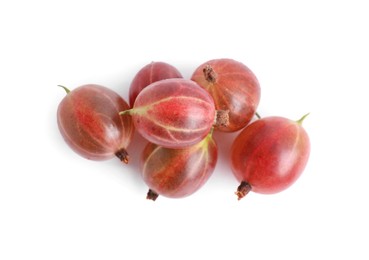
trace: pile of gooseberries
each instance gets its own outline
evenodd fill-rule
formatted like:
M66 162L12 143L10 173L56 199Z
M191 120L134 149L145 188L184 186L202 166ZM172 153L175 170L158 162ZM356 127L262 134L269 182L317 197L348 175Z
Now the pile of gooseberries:
M218 155L217 143L213 136L214 131L229 133L239 131L232 144L229 158L230 170L239 183L236 194L239 200L251 191L266 194L272 194L285 190L295 182L303 172L309 158L310 144L308 135L301 125L307 114L296 121L276 116L260 118L256 111L259 103L261 94L258 80L252 71L243 63L230 59L214 59L204 63L195 69L190 79L185 79L177 69L171 65L163 62L152 62L141 69L132 80L129 90L129 104L118 94L109 88L94 84L87 84L71 90L63 86L67 94L59 104L57 112L57 121L60 132L66 143L78 154L90 160L107 160L115 156L124 163L129 163L129 156L140 157L140 172L143 180L148 187L147 199L155 200L160 195L170 198L180 198L188 196L200 189L211 176L216 166ZM141 154L129 154L127 148L131 142L135 131L148 141ZM252 121L255 115L257 119Z

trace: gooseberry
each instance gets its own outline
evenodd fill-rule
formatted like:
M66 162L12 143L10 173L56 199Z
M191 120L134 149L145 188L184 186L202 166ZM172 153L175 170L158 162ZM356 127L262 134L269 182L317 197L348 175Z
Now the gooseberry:
M189 147L181 149L171 149L156 145L152 143L148 143L142 153L140 166L143 179L150 189L147 194L147 199L155 200L160 195L171 198L181 198L191 195L202 187L213 173L217 160L217 146L210 132L201 142Z
M200 142L210 131L214 124L226 124L226 117L218 116L227 112L222 111L216 112L214 102L211 96L194 82L190 80L182 79L167 79L155 82L143 89L137 97L132 109L120 112L121 115L131 114L136 129L147 140L152 143L169 148L183 148Z
M126 150L131 141L134 130L131 118L127 115L120 117L118 112L129 108L128 104L117 93L112 90L102 86L93 84L81 86L71 91L64 87L67 94L59 104L57 112L57 121L60 132L67 144L77 153L83 157L93 160L106 160L116 156L123 162L128 163L128 154Z
M310 144L308 135L302 126L302 122L307 115L306 115L296 122L283 117L268 117L260 119L250 124L244 129L240 133L235 139L232 145L231 152L231 164L234 175L241 184L238 188L236 193L239 199L243 198L250 190L258 193L269 194L276 193L286 189L294 183L302 173L308 161L310 150Z
M219 110L229 110L229 123L227 126L223 125L217 127L217 130L225 132L233 132L244 128L251 120L256 111L260 98L260 88L258 80L252 71L245 65L240 62L230 59L215 59L204 63L198 67L192 75L191 79L196 82L210 93L214 100L216 109Z
M173 66L167 63L163 62L152 62L145 66L136 74L131 83L129 90L129 102L131 107L132 107L137 96L141 91L143 89L152 83L160 80L172 78L182 78L181 73Z

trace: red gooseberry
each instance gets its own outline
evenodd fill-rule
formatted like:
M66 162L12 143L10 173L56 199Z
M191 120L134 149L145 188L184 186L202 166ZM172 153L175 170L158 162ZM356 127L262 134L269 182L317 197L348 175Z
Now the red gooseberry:
M204 63L198 67L192 75L191 79L196 82L210 93L214 100L216 109L219 110L229 110L229 122L228 126L222 125L215 129L226 132L233 132L244 128L251 120L255 112L260 100L260 88L258 80L252 71L246 66L240 62L230 59L215 59Z
M281 117L268 117L260 119L252 123L242 130L233 142L231 150L231 164L234 175L241 183L236 193L239 199L243 198L250 190L258 193L269 194L276 193L286 189L296 181L303 171L307 163L310 152L310 144L308 135L302 126L302 122L307 115L305 115L300 120L296 121Z
M131 115L136 129L142 136L150 142L168 148L182 148L190 146L199 142L209 133L214 124L226 124L226 116L222 117L228 112L221 111L217 112L215 109L214 102L211 96L194 82L190 80L182 79L167 79L155 82L143 89L137 97L132 109L120 112L121 115L129 114Z
M128 163L128 154L126 149L131 141L134 130L131 118L127 115L120 117L118 112L129 108L128 104L114 91L99 85L90 84L81 86L71 91L64 87L67 94L60 103L57 112L57 121L60 132L67 144L77 153L83 157L93 160L106 160L116 156L123 162Z
M131 83L129 90L129 102L131 107L133 107L134 102L137 96L141 91L143 89L152 83L160 80L172 78L182 78L181 73L173 66L167 63L163 62L152 62L145 66L136 74Z
M148 143L142 153L140 166L143 179L150 189L147 195L147 199L155 200L159 194L171 198L181 198L192 194L202 187L213 173L217 160L217 146L210 132L201 142L189 147L182 149L174 149L166 148L150 143Z

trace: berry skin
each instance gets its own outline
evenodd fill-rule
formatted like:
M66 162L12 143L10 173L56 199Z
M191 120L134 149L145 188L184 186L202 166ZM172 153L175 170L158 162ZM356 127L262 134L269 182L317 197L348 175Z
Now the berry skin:
M181 198L191 195L202 187L213 173L217 160L217 146L210 133L206 138L199 143L183 149L174 149L166 148L150 143L145 148L142 154L141 161L141 172L145 182L150 188L146 198L154 200L160 195L171 198Z
M143 67L135 76L131 83L129 90L129 102L131 107L133 107L134 102L138 94L146 87L152 83L158 81L165 79L174 78L183 78L180 72L173 66L167 63L163 62L151 62L151 63Z
M217 130L225 132L233 132L242 129L250 122L254 115L260 100L260 88L258 80L252 71L246 66L240 62L230 59L215 59L204 63L196 69L191 78L194 81L210 93L214 100L215 104L217 110L229 110L229 123L226 125L221 125L216 128Z
M58 107L57 116L58 127L65 141L76 153L85 158L93 160L106 160L116 156L123 162L128 163L128 154L126 150L132 139L134 130L131 118L127 115L123 116L119 116L118 112L129 108L128 104L115 92L103 86L92 84L81 86L71 91L64 87L67 94L60 103Z
M190 80L182 79L167 79L153 83L141 91L137 97L133 108L129 110L120 112L123 114L130 114L137 130L140 134L150 142L168 148L184 148L196 144L206 137L217 120L218 116L212 97L203 89L194 82Z
M258 193L270 194L279 192L285 190L295 182L302 173L307 163L310 152L310 143L308 135L301 124L306 115L296 122L282 117L268 117L257 120L249 125L237 136L232 145L231 152L231 162L232 170L237 180L241 183L236 193L240 199L246 195L251 190Z

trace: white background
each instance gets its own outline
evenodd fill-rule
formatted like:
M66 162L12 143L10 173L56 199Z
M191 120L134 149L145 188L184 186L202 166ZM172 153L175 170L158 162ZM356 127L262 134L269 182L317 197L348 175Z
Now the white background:
M335 259L368 259L369 226L368 221L369 175L368 154L369 20L367 1L215 1L108 1L0 1L0 119L0 259L213 259ZM151 61L164 61L176 66L187 79L198 65L213 58L231 58L241 61L253 70L261 83L262 95L258 111L263 116L277 115L297 119L307 112L311 113L303 124L310 136L312 148L310 160L302 176L290 189L275 195L262 195L251 193L239 202L233 193L238 185L230 170L228 160L229 146L235 135L215 134L220 150L220 158L213 176L200 191L185 199L168 199L160 196L156 202L145 200L147 188L141 179L137 168L139 155L144 143L137 134L130 148L131 162L127 167L114 159L103 162L88 161L72 152L62 139L56 124L56 110L65 93L55 85L62 84L72 89L85 83L96 83L110 87L127 99L130 82L138 70Z

